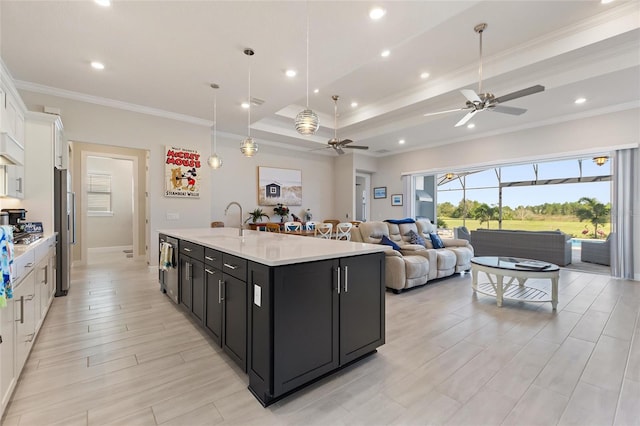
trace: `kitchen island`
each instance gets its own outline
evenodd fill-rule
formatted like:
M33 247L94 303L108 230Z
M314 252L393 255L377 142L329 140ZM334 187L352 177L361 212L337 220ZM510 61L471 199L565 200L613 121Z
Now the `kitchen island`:
M245 230L243 236L238 236L238 228L161 229L160 237L172 236L179 240L176 262L179 274L179 305L190 314L249 376L249 389L265 407L312 382L370 354L383 344L385 339L384 262L383 246L370 244L320 239L291 235Z

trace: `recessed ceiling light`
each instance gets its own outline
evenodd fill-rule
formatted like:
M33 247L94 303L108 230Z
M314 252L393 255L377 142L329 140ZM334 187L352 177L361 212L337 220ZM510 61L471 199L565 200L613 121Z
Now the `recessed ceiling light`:
M317 89L314 89L313 93L317 94L318 92L319 94L319 89L315 88Z
M390 50L383 50L380 55L385 58L389 56L390 54Z
M612 2L615 0L601 0L601 4L607 4Z
M586 102L586 98L580 97L582 98L578 98L573 102L576 104L582 104Z
M354 108L358 106L358 103L356 102L352 102L351 104L351 108L352 107Z
M105 67L103 63L96 61L92 61L91 63L91 67L97 70L103 70Z
M97 4L103 7L109 7L111 5L111 1L109 0L94 0Z
M403 144L405 143L405 140L403 139L401 139L397 142L402 145Z
M420 78L422 79L426 79L431 75L427 72L423 72L420 74Z
M242 108L247 109L249 108L249 103L247 102L242 102L241 105Z
M291 78L296 76L298 72L292 69L289 69L285 71L285 74L286 76Z
M379 7L377 7L372 9L371 10L369 14L369 15L372 20L377 20L381 18L386 14L386 10Z
M471 123L467 125L467 128L471 129L475 128L475 124Z

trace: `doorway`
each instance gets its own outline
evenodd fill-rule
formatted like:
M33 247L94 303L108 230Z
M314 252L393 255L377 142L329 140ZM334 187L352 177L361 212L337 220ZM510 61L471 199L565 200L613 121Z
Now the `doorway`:
M370 189L371 175L367 173L356 173L356 179L354 195L355 197L355 219L362 222L367 221L370 215L370 203L369 199Z
M117 257L122 260L148 258L147 247L147 204L146 200L148 172L146 166L148 151L130 148L77 142L73 141L74 150L73 167L74 175L73 190L76 195L77 214L76 219L77 241L73 249L73 265L86 265L91 258ZM90 248L94 255L89 257Z

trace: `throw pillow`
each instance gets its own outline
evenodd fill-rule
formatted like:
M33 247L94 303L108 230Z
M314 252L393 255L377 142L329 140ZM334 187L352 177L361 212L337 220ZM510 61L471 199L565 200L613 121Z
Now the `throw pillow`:
M437 234L438 233L431 233L429 235L434 249L437 249L444 248L444 245L441 239Z
M400 251L400 247L394 242L391 240L385 235L383 235L380 243L386 245L390 246L395 250Z
M413 230L411 230L406 234L410 239L410 243L412 244L416 244L421 245L426 247L426 243L424 239Z

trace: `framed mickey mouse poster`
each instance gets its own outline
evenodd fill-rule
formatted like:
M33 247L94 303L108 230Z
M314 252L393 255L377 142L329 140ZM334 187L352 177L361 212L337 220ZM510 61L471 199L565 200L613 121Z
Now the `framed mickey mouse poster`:
M199 198L200 188L200 177L201 161L199 151L186 148L171 146L166 146L165 153L165 197Z

